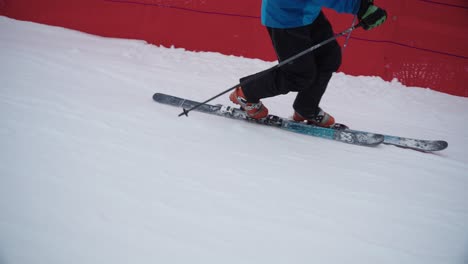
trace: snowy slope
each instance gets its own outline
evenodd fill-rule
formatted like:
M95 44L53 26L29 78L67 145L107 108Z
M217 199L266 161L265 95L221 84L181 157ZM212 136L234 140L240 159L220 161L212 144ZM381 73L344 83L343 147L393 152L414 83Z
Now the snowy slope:
M201 101L237 83L239 77L270 67L272 63L211 53L196 53L153 46L141 41L102 38L73 31L0 17L0 263L298 263L468 263L468 138L467 127L468 99L446 95L426 89L405 87L397 82L388 83L374 77L353 77L342 74L334 75L322 106L340 121L358 129L428 139L443 139L449 142L449 148L439 153L428 154L387 146L373 148L359 147L296 134L243 122L195 113L188 118L178 118L179 109L154 103L151 98L154 92L162 92ZM264 100L273 114L290 116L294 94ZM229 103L224 96L214 103Z

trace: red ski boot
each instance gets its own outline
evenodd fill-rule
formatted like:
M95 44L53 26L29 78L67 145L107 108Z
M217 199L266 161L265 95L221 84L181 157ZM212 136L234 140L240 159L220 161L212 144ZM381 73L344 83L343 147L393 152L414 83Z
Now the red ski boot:
M249 103L246 99L241 87L238 87L231 93L229 97L232 102L241 106L242 109L246 112L248 116L254 119L260 119L266 117L268 114L268 109L263 105L261 101L257 103Z

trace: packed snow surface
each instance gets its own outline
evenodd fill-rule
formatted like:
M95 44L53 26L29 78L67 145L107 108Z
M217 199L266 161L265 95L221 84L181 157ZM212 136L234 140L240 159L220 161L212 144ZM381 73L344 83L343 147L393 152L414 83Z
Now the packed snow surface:
M142 41L104 38L69 30L0 17L0 263L70 264L97 263L266 263L341 263L397 264L468 263L468 98L456 97L421 88L403 86L398 81L386 82L376 77L353 77L340 73L334 75L321 105L338 120L356 129L426 139L441 139L450 142L447 150L431 154L384 145L373 148L355 146L292 133L278 129L192 112L189 117L177 117L181 110L152 102L152 93L161 92L196 100L204 100L236 84L239 77L271 67L273 63L212 53L199 53L150 45ZM264 100L272 113L286 117L291 116L294 93ZM212 102L229 104L227 95Z

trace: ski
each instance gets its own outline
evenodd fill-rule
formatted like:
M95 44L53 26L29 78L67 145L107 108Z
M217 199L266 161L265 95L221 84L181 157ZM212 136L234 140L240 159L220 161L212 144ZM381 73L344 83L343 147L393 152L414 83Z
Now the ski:
M314 126L303 123L296 122L291 120L273 115L268 115L267 117L260 119L255 119L249 118L243 110L237 108L218 104L218 105L204 104L193 110L196 111L229 118L248 121L264 125L276 127L289 131L312 136L329 139L350 144L365 146L374 146L378 145L384 141L384 135L360 131L344 130ZM191 108L199 104L198 102L161 93L155 93L153 96L154 101L164 104L187 109Z
M384 138L383 144L396 146L402 148L410 149L423 152L431 152L445 150L448 146L448 142L443 140L431 140L417 139L397 136L387 135L383 134ZM354 129L349 131L355 131Z
M235 119L245 120L261 124L278 127L283 129L302 134L310 135L339 141L359 145L375 146L381 143L423 152L441 151L448 147L448 142L441 140L430 140L418 139L389 135L353 130L351 129L339 130L308 125L304 123L300 123L287 119L272 115L260 120L255 120L246 116L245 112L237 108L220 105L212 105L206 104L194 110L197 111L222 116ZM159 93L155 93L153 99L157 102L187 109L199 104L197 102L169 95Z

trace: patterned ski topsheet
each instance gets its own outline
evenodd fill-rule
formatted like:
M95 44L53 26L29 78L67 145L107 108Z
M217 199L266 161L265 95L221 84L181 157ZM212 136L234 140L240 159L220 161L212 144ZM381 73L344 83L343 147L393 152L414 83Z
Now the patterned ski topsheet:
M245 112L237 108L228 106L204 104L194 110L200 112L208 113L235 119L239 119L276 127L299 133L335 140L352 144L374 146L382 143L399 147L411 149L424 152L440 151L448 147L448 142L441 140L430 140L416 139L397 136L387 135L349 129L343 130L339 130L314 126L271 115L264 119L256 120L250 118L246 116ZM189 109L199 104L198 102L160 93L155 93L152 98L157 102L178 107L185 109Z

